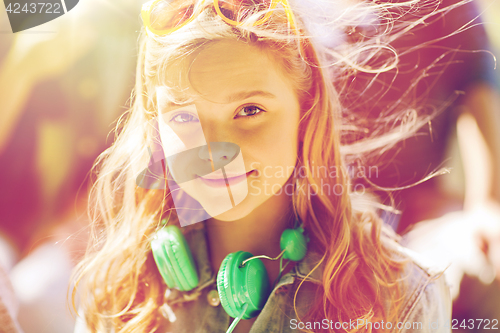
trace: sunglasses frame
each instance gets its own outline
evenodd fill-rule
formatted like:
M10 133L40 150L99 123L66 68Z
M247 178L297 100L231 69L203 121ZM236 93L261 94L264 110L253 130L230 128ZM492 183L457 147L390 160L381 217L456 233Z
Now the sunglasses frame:
M181 28L192 21L201 11L206 0L202 0L194 7L192 15L182 23L172 28L159 30L152 27L150 18L152 10L157 3L165 0L152 0L142 5L141 14L143 21L147 33L151 32L156 35L161 36L167 35ZM271 16L273 11L279 3L283 6L289 23L291 27L295 32L297 34L295 22L295 18L287 0L271 0L271 3L268 14L267 12L264 17L253 23L253 26L257 26L266 22ZM234 26L240 26L244 23L228 19L222 12L219 6L219 0L213 0L213 3L215 10L220 17L227 23Z

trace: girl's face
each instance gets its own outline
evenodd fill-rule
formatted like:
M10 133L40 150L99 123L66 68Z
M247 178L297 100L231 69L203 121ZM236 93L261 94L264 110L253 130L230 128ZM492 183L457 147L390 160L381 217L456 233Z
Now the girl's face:
M169 169L182 189L201 204L208 214L220 220L229 221L243 218L275 194L291 194L291 189L282 188L293 172L297 157L299 117L300 111L299 102L292 82L284 76L279 63L266 53L253 46L237 41L221 41L209 46L196 55L189 69L190 87L181 87L186 94L179 98L191 98L186 105L172 103L162 98L161 89L157 89L158 103L161 116L160 130L167 128L181 140L174 144L163 132L162 137L163 146L184 146L184 152L167 158Z

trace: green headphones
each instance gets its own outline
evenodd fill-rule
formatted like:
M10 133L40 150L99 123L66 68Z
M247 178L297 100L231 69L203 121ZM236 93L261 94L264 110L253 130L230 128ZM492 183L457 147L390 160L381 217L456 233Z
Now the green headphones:
M271 258L264 256L253 257L252 253L240 251L228 254L223 261L217 275L217 288L222 306L229 316L236 318L227 332L232 331L240 319L249 319L255 317L263 307L271 291L267 272L263 263L259 258L265 258L273 260L280 258L292 261L301 261L306 254L307 244L303 229L300 227L295 229L287 229L282 233L280 241L281 253L277 258ZM177 226L169 225L157 231L151 243L154 259L160 273L168 287L186 291L194 289L198 285L199 280L193 257L184 236Z

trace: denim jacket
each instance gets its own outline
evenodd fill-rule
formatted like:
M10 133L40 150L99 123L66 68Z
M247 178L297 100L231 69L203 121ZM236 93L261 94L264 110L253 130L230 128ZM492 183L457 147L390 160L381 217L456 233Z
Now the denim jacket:
M218 299L216 289L216 275L210 267L204 228L195 228L188 231L185 235L198 269L200 283L193 291L181 292L177 290L169 290L165 296L166 304L161 308L165 318L157 333L225 333L230 323L230 318L224 310ZM399 309L400 323L391 323L392 328L391 332L411 332L434 333L450 332L452 300L449 287L444 278L443 270L431 266L415 252L394 243L394 248L399 252L412 258L404 273L408 282L409 289L405 294L404 306ZM295 305L301 318L313 303L317 288L321 285L322 266L312 270L320 260L320 255L309 251L304 258L288 273L283 275L272 291L264 307L253 324L250 333L299 333L301 328L309 328L314 332L331 326L336 332L342 330L334 325L342 325L326 319L319 322L301 322L297 319L293 305L293 299L299 283L304 280L298 292ZM351 330L358 324L353 321L349 325ZM87 332L79 329L78 323L75 333ZM370 323L374 329L378 328L376 323ZM366 323L359 323L364 329ZM84 328L84 324L80 322L80 328ZM348 328L345 321L343 327Z

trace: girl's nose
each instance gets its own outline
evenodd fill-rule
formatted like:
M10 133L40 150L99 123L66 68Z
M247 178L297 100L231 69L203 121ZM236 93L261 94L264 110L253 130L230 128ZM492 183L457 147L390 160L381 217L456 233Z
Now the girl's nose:
M198 155L200 159L205 160L203 161L213 162L215 170L223 167L232 161L238 156L240 149L238 145L234 143L228 142L210 142L209 145L205 145L200 147Z

